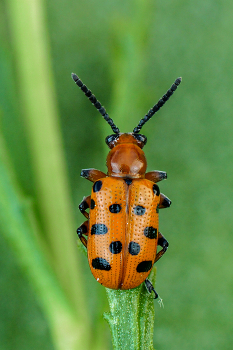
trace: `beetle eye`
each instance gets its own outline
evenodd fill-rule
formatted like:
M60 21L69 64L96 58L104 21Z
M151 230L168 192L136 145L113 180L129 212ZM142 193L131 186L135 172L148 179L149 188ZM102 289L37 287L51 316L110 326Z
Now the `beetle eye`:
M133 133L134 138L140 143L142 143L142 148L147 142L147 137L141 134Z
M119 138L119 134L113 134L108 136L107 136L105 140L105 141L109 148L115 147L114 146L115 141Z

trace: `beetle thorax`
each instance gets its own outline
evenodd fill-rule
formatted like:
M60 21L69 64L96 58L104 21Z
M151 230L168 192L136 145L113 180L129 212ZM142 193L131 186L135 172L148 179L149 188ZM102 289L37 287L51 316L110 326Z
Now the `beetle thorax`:
M122 143L115 146L109 153L107 157L107 161L106 161L108 169L108 175L111 176L121 177L140 178L144 178L146 170L147 163L144 152L143 153L142 149L135 144L126 143Z

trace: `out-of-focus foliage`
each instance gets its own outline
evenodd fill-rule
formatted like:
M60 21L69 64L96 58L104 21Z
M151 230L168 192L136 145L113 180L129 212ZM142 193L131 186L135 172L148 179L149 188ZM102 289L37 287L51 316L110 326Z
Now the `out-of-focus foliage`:
M232 1L154 1L136 0L100 1L48 0L40 3L46 16L44 23L50 60L49 73L55 82L55 93L50 98L57 107L57 114L64 143L64 149L71 196L67 195L67 205L76 215L68 221L74 233L71 237L75 245L75 229L84 219L78 212L78 205L84 196L90 193L91 184L79 177L80 169L94 167L104 171L107 148L104 144L104 137L112 131L70 78L70 73L74 70L103 104L121 131L131 131L139 120L166 91L178 76L183 76L182 84L168 103L141 130L149 138L145 150L148 162L148 170L158 169L168 171L168 181L161 183L160 188L173 202L169 210L160 211L160 230L170 243L169 250L157 265L157 276L156 289L163 299L165 308L159 308L156 302L155 335L155 348L159 350L176 349L228 350L232 348L233 336L232 330L233 260L231 250L233 243L233 218L231 214L232 200L233 143L232 139L233 123L232 112L233 76L232 59L233 5ZM38 181L32 150L32 141L25 116L25 96L29 96L20 75L19 48L24 47L26 39L16 45L15 30L12 25L16 1L8 0L0 3L0 100L1 134L4 138L4 151L7 155L8 170L23 199L24 209L27 213L32 211L42 239L53 246L60 233L55 231L48 237L46 219L42 209ZM22 269L22 260L7 238L5 231L0 236L1 287L0 310L0 348L5 350L54 349L54 336L51 332L47 316L30 281L30 274ZM101 315L108 309L105 291L91 276L86 259L77 249L82 278L80 282L86 302L81 305L93 338L101 348L111 349L109 330ZM41 140L42 147L47 135L42 123ZM31 77L32 84L39 84L36 72ZM74 286L70 286L69 296L72 301ZM41 13L34 11L35 24ZM5 228L1 220L0 226L1 234ZM28 6L26 0L17 3ZM32 59L28 56L28 68ZM36 108L42 104L40 99Z

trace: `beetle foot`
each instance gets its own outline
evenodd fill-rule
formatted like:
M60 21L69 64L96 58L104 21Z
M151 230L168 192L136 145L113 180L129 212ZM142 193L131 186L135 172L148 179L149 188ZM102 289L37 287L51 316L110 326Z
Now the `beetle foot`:
M154 299L157 299L159 297L157 292L155 290L151 282L149 281L151 280L146 279L145 282L146 287L148 292L151 293L153 292L151 291L153 291L155 295Z
M83 234L87 235L88 231L88 221L87 221L83 223L76 231L80 240L85 247L87 247L87 240L83 235Z

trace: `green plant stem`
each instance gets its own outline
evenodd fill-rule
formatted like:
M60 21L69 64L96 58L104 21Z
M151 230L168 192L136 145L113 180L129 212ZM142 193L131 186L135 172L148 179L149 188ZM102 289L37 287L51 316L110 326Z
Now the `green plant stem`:
M146 289L144 283L135 289L125 291L119 290L113 290L106 288L110 308L110 312L105 314L105 317L109 324L111 331L114 350L153 350L154 307L154 303L153 294L149 294ZM150 274L150 281L155 285L156 271L155 267Z
M28 201L24 199L15 180L12 176L13 172L8 159L2 138L0 136L0 214L1 232L15 253L18 262L22 270L26 275L33 286L38 296L45 314L49 322L52 336L56 350L77 350L82 349L89 350L88 330L85 323L76 313L69 300L60 285L56 275L48 262L41 246L32 231L32 226L36 227L36 218L32 216L32 212L29 208ZM33 226L31 224L33 218Z
M84 299L82 280L77 258L75 239L75 227L67 179L65 159L62 147L62 140L58 118L58 110L55 99L54 85L51 66L50 53L43 4L43 0L24 0L20 1L14 0L8 0L7 5L14 52L17 57L16 66L20 96L23 102L22 110L27 130L33 168L40 212L53 258L54 267L61 283L76 310L82 318L88 329L88 315L83 311Z
M130 132L136 124L135 119L140 110L144 77L146 58L146 46L150 31L150 25L152 21L151 10L153 3L149 0L131 0L129 6L130 10L128 15L116 14L111 20L114 39L112 66L112 78L114 83L113 87L112 102L109 114L122 132ZM132 290L123 291L106 289L110 307L110 313L105 315L111 330L114 350L153 350L154 307L154 301L152 295L149 295L145 288L144 283L140 286ZM104 138L109 134L109 126L105 124L101 121ZM155 269L153 269L150 278L153 284L155 283ZM131 125L131 119L135 121ZM139 115L138 119L143 117Z

